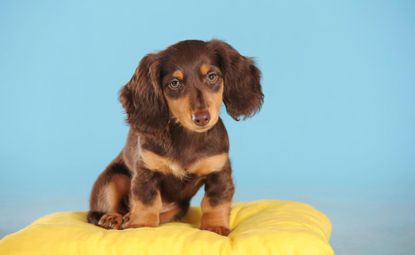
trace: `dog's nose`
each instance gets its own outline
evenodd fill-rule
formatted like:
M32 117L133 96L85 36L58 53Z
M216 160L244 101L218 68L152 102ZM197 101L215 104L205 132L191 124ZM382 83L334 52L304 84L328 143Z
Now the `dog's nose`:
M192 119L195 124L199 126L204 126L208 123L210 119L210 115L208 111L204 110L203 111L199 111L192 114Z

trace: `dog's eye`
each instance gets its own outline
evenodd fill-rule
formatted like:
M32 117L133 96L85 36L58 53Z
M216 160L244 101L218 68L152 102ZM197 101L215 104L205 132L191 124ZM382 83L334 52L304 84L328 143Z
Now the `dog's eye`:
M180 87L181 83L178 79L174 79L169 83L169 87L174 90L178 89Z
M208 81L213 83L214 82L217 80L218 76L215 72L210 72L207 76Z

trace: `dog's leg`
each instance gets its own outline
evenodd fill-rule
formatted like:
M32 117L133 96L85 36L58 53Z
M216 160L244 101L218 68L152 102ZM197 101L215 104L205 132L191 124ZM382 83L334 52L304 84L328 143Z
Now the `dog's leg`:
M128 170L122 162L117 157L98 178L94 185L91 195L90 206L90 211L87 218L89 222L107 229L120 229L122 222L122 213L126 213L126 208L123 208L123 200L127 199L130 186L130 178L128 175Z
M207 176L205 186L205 194L201 204L202 213L201 224L200 228L203 230L207 230L226 236L230 233L229 224L229 220L231 207L231 203L234 192L234 187L231 175L230 163L227 163L224 169L219 172L213 173Z
M122 228L154 227L159 225L160 221L160 211L162 207L162 202L159 187L158 188L159 183L157 173L153 171L140 167L138 167L137 171L133 177L131 182L130 205L130 211L127 217L124 218Z

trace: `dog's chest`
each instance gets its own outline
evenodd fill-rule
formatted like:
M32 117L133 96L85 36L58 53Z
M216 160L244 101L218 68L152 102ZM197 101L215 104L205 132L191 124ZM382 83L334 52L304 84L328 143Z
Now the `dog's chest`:
M206 175L215 172L219 171L223 168L226 163L228 159L228 153L222 153L214 155L201 157L190 162L186 163L168 157L162 156L148 150L141 150L140 157L145 167L151 170L160 172L166 174L171 174L181 178L185 177L187 175L194 174L200 176Z

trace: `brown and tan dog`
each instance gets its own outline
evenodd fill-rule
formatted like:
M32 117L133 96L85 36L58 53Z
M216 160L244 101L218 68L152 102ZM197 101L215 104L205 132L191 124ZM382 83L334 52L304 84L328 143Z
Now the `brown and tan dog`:
M180 218L186 213L191 199L201 186L205 184L205 194L201 204L202 216L200 228L224 235L229 235L229 221L230 207L234 189L231 173L231 164L228 156L229 146L227 133L223 123L219 116L222 100L228 112L235 120L253 115L260 109L263 99L260 82L260 72L251 59L241 55L228 44L218 40L207 41L189 40L177 43L158 53L148 55L143 58L130 81L120 91L120 100L127 113L130 129L126 144L122 151L100 175L94 184L90 200L89 222L108 229L151 227Z

